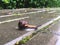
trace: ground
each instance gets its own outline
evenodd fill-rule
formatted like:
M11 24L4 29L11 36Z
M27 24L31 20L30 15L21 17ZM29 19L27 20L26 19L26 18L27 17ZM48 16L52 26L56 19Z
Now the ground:
M28 13L28 12L42 11L43 9L39 9L39 10L32 10L32 11L31 10L30 11L28 10L28 11L23 11L27 9L19 10L19 11L18 10L13 10L13 11L10 10L10 11L7 10L5 10L7 12L3 13L4 12L4 10L2 11L2 13L0 13L0 22L2 22L2 21L8 21L8 20L16 19L16 18L26 17L26 16L29 16L29 18L28 19L24 19L24 20L27 20L29 22L29 24L36 25L37 26L37 25L43 25L45 23L53 19L53 18L56 18L57 16L59 16L60 13L59 10L50 10L50 11L43 11L43 12L32 13L32 14L23 14L23 13ZM27 33L27 31L20 31L20 30L16 30L15 27L17 27L17 24L18 24L18 20L17 21L12 21L13 22L3 23L3 24L0 24L0 45L2 45L13 40L13 39L16 39L17 37L22 36L24 34ZM27 44L29 44L30 43L32 45L32 44L35 45L36 40L38 41L39 40L39 42L37 42L37 45L39 45L40 42L40 45L42 45L44 41L44 45L45 43L48 43L49 40L53 37L53 34L44 34L44 33L41 33L40 32L36 35L36 37L35 37L36 39L33 39L31 42L29 42ZM11 14L14 15L14 14L19 13L20 15L15 15L15 16L1 17L1 16L5 16L6 14L11 15L9 13L11 11L12 13ZM55 11L55 12L51 13L52 11ZM21 15L22 13L23 15ZM53 29L52 27L51 29ZM15 11L17 11L15 12ZM34 41L32 42L32 41ZM45 42L45 41L47 41ZM14 11L14 12L13 12ZM34 44L33 44L34 43ZM42 43L42 44L41 43Z

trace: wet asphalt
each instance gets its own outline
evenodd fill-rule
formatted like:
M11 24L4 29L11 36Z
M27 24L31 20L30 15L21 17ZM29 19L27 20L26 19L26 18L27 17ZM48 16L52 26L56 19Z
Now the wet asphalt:
M27 33L27 31L23 31L17 30L16 29L18 22L19 21L14 21L12 22L0 24L0 45L2 45L10 41L11 41L16 38L23 35L23 34ZM32 14L28 14L17 16L12 16L8 17L0 18L0 22L7 20L10 20L23 17L29 16L29 18L27 19L23 19L26 20L30 23L28 24L37 25L35 26L40 25L41 25L53 19L54 18L55 18L60 15L57 15L57 11L54 13L48 13L48 11L46 11L44 12L36 13ZM1 15L1 14L0 13L0 15Z
M24 13L36 11L41 10L43 9L33 9L27 8L23 8L21 9L6 9L0 10L0 15L4 15L15 14L20 13L18 14Z
M58 21L54 23L47 28L43 30L42 30L39 32L30 40L25 44L22 45L56 45L56 44L58 40L57 36L58 36L60 36L60 35L59 35L60 33L58 34L58 30L60 30L60 21Z

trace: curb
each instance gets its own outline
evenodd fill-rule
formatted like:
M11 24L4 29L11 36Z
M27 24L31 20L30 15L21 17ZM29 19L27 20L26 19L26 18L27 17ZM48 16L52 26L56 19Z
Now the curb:
M42 12L45 12L47 10L43 10L41 11L29 12L20 14L16 14L6 15L0 16L0 18L12 16L21 15L30 14Z
M25 16L27 17L18 18L10 20L8 20L0 22L0 24L6 23L19 20L25 19L30 17L29 16Z

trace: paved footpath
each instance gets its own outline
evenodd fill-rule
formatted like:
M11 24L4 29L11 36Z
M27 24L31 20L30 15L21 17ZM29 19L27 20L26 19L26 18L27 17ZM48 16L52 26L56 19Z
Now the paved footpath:
M28 8L24 8L20 9L6 9L0 10L0 15L6 15L11 14L15 14L20 13L18 14L23 13L31 12L41 10L43 9L34 9L30 8L32 9Z
M60 36L60 35L58 35L57 31L60 30L60 21L54 23L46 29L43 30L39 32L30 40L25 44L22 45L57 45L59 44L55 44L58 43L57 40L58 42L57 38L58 40L57 36ZM59 34L60 34L60 33L59 32Z
M23 34L27 33L27 31L23 31L17 30L14 28L17 27L18 21L18 20L13 21L6 23L1 23L4 21L6 21L19 18L26 17L28 16L30 18L23 19L26 20L30 23L28 24L39 25L40 24L41 25L49 21L58 16L57 14L53 13L43 12L39 12L41 13L28 14L26 14L22 16L13 16L0 18L0 24L1 22L0 26L0 45L2 45L10 41L11 41L16 38L23 35Z

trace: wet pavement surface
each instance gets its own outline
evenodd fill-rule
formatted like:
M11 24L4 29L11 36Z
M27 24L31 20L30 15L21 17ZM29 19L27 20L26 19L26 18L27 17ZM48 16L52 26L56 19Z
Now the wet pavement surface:
M17 14L20 13L18 14L23 13L32 12L37 11L42 9L33 9L27 8L23 8L21 9L13 9L9 10L11 9L0 10L0 15L6 15L13 14Z
M0 45L2 45L10 41L11 41L16 38L23 35L24 34L28 32L26 31L21 31L16 29L17 25L17 22L19 21L15 21L11 23L8 23L0 24Z
M59 21L55 23L54 23L46 29L43 30L39 32L30 40L25 44L22 45L56 45L57 39L56 35L57 36L60 36L56 34L59 34L57 32L60 28L60 21Z
M0 24L0 45L2 45L10 41L11 41L16 38L23 35L24 34L28 32L26 31L22 31L18 30L17 31L15 27L17 27L18 21L14 21L12 22ZM38 13L30 14L26 14L21 16L12 16L8 17L0 18L0 23L2 21L14 19L28 16L30 17L27 19L23 19L26 20L30 23L29 24L37 25L41 25L53 19L54 18L55 18L60 15L54 14L57 12L54 13L42 12ZM45 37L42 35L41 33L41 37ZM47 33L46 37L48 35ZM44 33L44 35L45 35L45 34ZM40 37L40 39L41 39L41 38Z

